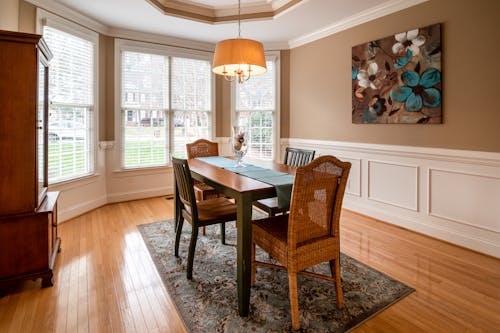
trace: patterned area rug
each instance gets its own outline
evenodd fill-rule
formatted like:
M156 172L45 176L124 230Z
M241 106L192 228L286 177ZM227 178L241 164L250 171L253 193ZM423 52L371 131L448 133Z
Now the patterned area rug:
M173 298L189 332L290 332L291 323L288 293L288 280L286 271L280 271L264 268L257 268L256 286L251 289L250 314L247 318L240 318L237 311L236 264L236 229L233 223L226 223L226 245L221 245L218 225L207 227L207 235L198 238L194 261L192 282L186 279L186 267L188 247L190 236L190 225L185 222L181 239L179 259L174 257L174 220L140 225L138 227L168 291ZM341 311L336 308L336 297L334 285L330 282L303 276L298 277L299 299L299 307L302 332L346 332L410 293L413 289L342 253L341 262L342 285L344 294L344 307ZM314 272L329 273L329 265L314 266ZM267 254L257 248L257 257L262 261L270 260Z

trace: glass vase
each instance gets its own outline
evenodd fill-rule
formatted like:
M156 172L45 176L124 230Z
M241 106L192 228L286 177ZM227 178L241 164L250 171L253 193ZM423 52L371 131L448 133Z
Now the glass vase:
M244 157L248 150L247 133L246 127L242 126L233 126L232 137L232 143L231 141L233 155L237 160L236 166L239 167L245 166L242 162L243 157Z

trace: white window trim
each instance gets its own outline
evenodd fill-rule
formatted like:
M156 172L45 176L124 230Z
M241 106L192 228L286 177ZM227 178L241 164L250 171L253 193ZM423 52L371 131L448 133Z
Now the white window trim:
M171 166L171 161L167 160L167 165L163 166L159 166L128 168L123 167L122 159L123 143L121 109L121 75L121 63L122 59L121 55L122 51L128 51L155 54L170 57L180 57L201 60L208 60L211 64L213 57L213 53L204 51L188 49L160 44L156 44L122 39L116 38L114 45L114 99L115 105L114 116L115 126L114 124L115 134L115 153L119 155L114 156L113 161L114 165L112 166L113 172L125 172L166 168ZM212 73L211 84L211 140L214 140L216 133L215 84L215 74ZM173 139L170 126L172 122L173 112L169 106L168 111L168 120L169 150L171 149ZM169 105L171 102L171 98L169 98ZM169 155L173 152L169 151Z
M280 102L281 85L280 78L280 51L266 51L265 54L266 60L273 60L275 63L275 71L276 75L275 82L275 112L273 112L273 123L275 128L273 128L273 155L272 160L278 163L282 163L281 159L280 144L280 131L281 127L280 120L281 109ZM231 85L231 127L236 125L237 120L236 109L236 85L238 84L235 79ZM252 80L251 76L249 80Z
M84 180L91 176L98 175L97 170L99 121L99 38L99 34L78 24L74 23L42 9L37 7L36 14L36 33L42 35L43 33L43 27L47 25L56 29L89 41L94 44L94 57L93 98L93 104L92 108L93 120L92 147L92 172L70 179L65 179L50 183L49 186L70 183L76 181Z

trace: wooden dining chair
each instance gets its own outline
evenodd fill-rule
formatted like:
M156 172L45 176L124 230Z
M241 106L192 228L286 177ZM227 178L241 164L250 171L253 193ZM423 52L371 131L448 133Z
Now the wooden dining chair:
M190 158L217 156L219 155L218 150L218 144L214 142L204 139L199 139L191 143L186 144L187 155L189 159ZM196 180L192 180L194 181L194 189L196 200L203 201L208 199L220 197L222 195L212 187ZM206 229L204 226L202 229L202 233L205 237L206 233ZM222 244L225 244L224 240Z
M224 243L225 233L225 222L236 220L236 205L224 197L218 197L197 202L195 196L193 182L187 160L172 157L172 162L174 170L174 174L180 201L182 204L181 214L176 227L176 233L174 254L178 258L179 247L179 243L184 220L188 221L192 227L188 256L187 269L187 278L192 279L193 262L195 249L198 235L198 229L204 226L216 224L220 224L222 237Z
M311 162L314 158L315 154L315 150L308 150L288 147L285 149L284 162L285 165L296 166L296 167L305 165ZM279 207L277 197L268 198L259 200L253 203L254 206L266 212L270 216L274 216L280 213L286 213L289 209L289 207Z
M289 296L291 307L292 329L300 329L297 287L297 277L298 273L331 281L335 283L337 298L337 308L343 308L343 302L340 271L340 238L339 221L344 193L351 164L347 162L343 162L332 156L321 156L305 166L297 168L291 202L290 213L253 221L252 226L252 239L251 256L252 260L251 285L255 285L256 266L284 269L288 270L289 290ZM256 244L279 262L282 266L255 261L255 248ZM330 266L331 277L310 272L305 272L306 268L328 261Z

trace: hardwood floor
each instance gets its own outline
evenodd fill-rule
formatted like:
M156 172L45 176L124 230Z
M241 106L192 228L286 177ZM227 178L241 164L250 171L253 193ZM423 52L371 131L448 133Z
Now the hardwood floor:
M55 287L40 289L40 281L28 281L0 300L0 332L186 332L173 303L165 289L135 225L173 218L173 200L154 198L104 206L60 225L62 251L56 261ZM343 252L415 288L416 292L395 304L357 328L354 332L500 332L500 260L483 255L344 210L341 220Z

